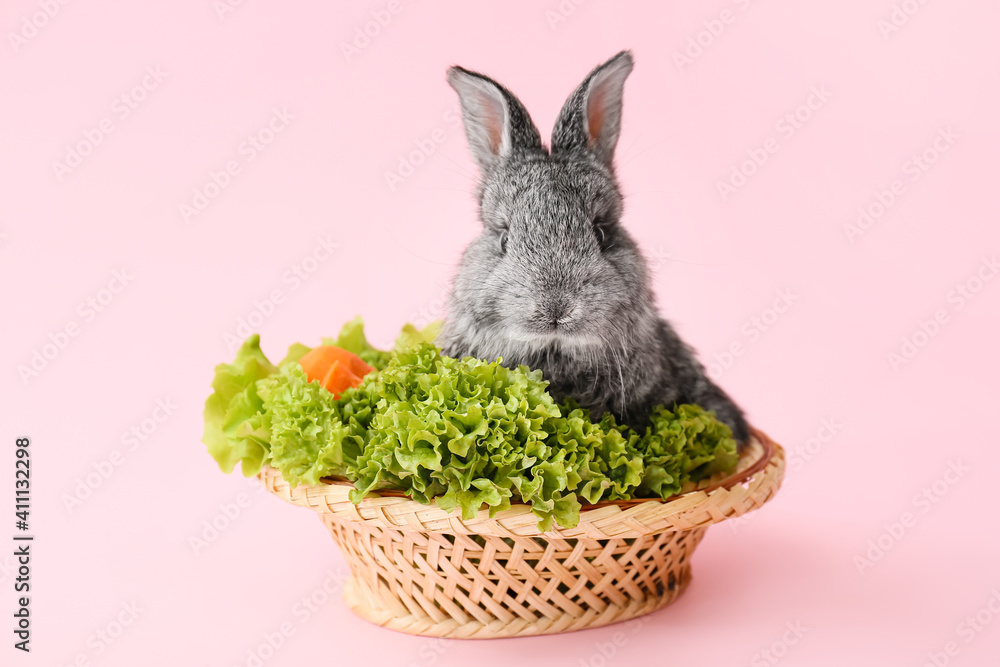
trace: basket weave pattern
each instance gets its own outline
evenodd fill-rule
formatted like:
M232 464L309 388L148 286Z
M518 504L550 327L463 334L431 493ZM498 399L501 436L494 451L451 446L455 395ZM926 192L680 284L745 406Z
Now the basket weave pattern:
M752 443L743 451L736 471L722 479L703 480L672 500L615 501L584 507L577 527L539 533L536 518L524 504L490 517L484 510L471 520L462 520L459 512L447 513L433 504L427 506L398 495L370 496L356 506L348 500L349 484L335 483L290 488L278 471L267 467L258 475L269 491L289 502L316 510L341 550L353 574L344 589L344 599L356 614L374 623L405 633L454 638L488 638L557 633L619 622L657 610L673 601L684 591L691 578L690 557L709 525L757 509L777 493L784 471L784 451L757 430Z

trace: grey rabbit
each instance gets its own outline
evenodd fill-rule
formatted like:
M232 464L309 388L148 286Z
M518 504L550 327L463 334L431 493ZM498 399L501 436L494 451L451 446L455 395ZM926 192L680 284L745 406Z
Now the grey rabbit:
M513 367L522 364L541 370L557 400L571 395L596 419L609 410L620 421L641 430L648 422L650 410L657 404L695 403L713 412L730 427L741 446L749 439L749 429L742 411L707 375L692 351L655 309L647 266L633 239L620 223L622 199L613 168L613 155L620 131L624 82L634 67L631 52L623 51L592 71L566 101L556 122L549 151L520 101L504 87L484 75L455 66L448 70L447 80L458 94L467 140L481 174L477 195L483 231L464 251L449 300L449 314L439 339L444 353L454 357L471 356Z

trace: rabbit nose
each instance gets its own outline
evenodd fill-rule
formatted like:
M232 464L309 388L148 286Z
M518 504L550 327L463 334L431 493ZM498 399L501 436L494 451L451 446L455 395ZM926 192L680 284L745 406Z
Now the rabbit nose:
M549 303L546 314L549 325L554 329L568 321L571 307L567 300L557 300Z

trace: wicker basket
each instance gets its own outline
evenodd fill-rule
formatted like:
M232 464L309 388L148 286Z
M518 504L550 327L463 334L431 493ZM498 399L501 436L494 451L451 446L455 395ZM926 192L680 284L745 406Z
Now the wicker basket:
M343 590L344 600L356 614L373 623L409 634L454 638L491 638L559 633L624 621L662 608L680 596L691 580L691 556L709 525L750 512L767 502L778 490L784 473L784 451L761 432L755 430L734 474L703 481L668 501L641 499L584 505L578 527L540 533L536 518L525 505L516 505L492 518L484 510L471 520L462 520L458 510L448 514L433 504L424 506L397 493L372 494L356 506L348 500L349 482L336 482L291 488L276 469L266 468L258 475L268 490L288 502L315 510L344 554L352 573Z

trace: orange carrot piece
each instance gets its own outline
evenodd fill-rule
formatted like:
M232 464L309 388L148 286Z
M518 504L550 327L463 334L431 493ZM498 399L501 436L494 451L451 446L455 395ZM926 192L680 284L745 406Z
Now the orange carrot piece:
M330 345L323 345L313 349L302 357L299 362L310 381L317 381L337 398L348 388L358 386L363 377L375 369L354 354L341 348Z

